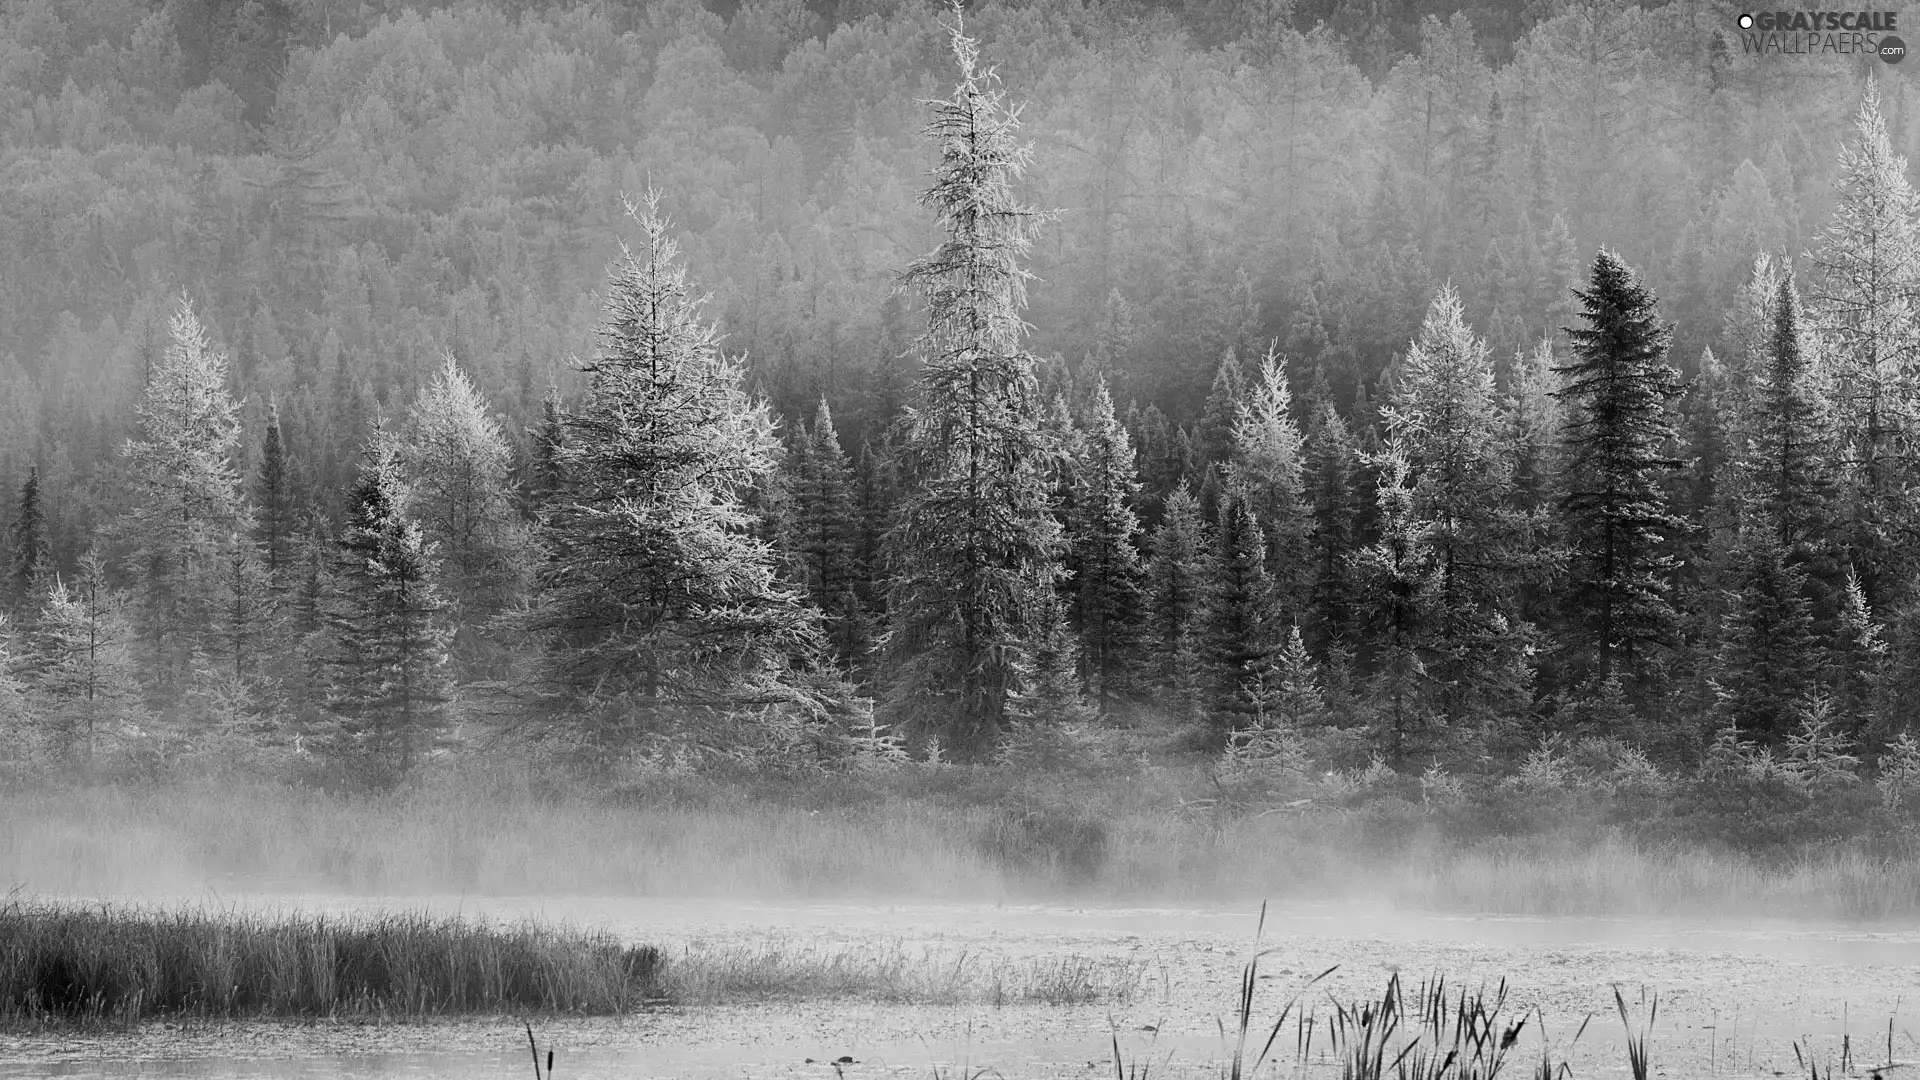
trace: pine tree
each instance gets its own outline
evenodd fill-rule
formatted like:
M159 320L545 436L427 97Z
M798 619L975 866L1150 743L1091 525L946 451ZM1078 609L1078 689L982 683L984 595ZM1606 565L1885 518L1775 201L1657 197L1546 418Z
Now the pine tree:
M264 551L236 534L226 541L216 573L207 651L200 658L201 668L195 679L195 695L217 704L223 726L231 732L250 725L256 708L270 701L267 672L276 650L284 646L276 582L266 565ZM282 573L290 569L287 552L282 558Z
M920 406L911 414L907 471L914 481L890 537L889 654L893 671L889 711L933 734L961 756L979 756L1006 726L1028 643L1046 631L1039 621L1058 579L1059 530L1050 508L1033 360L1020 346L1027 271L1020 266L1041 214L1014 201L1011 185L1031 159L1031 148L1016 143L1017 117L1006 109L989 73L976 71L977 45L956 26L949 32L963 78L951 99L935 103L927 137L941 148L942 160L920 202L935 211L949 238L934 253L910 266L904 279L928 298L928 331L917 343L923 362Z
M1271 663L1276 685L1270 706L1272 722L1294 728L1324 724L1329 716L1328 706L1318 668L1306 646L1299 627L1291 627Z
M785 542L798 561L797 580L827 619L827 634L836 655L847 665L860 665L871 644L871 626L859 589L867 570L860 560L860 524L853 473L840 442L827 401L820 401L811 425L797 431L791 462L791 490L790 535Z
M235 405L228 392L228 359L213 347L189 302L183 296L170 321L171 343L153 370L144 401L138 408L140 439L128 440L123 449L133 477L136 501L128 521L140 587L141 636L149 655L148 682L163 694L183 688L197 653L206 651L205 631L212 621L207 606L224 545L233 535L249 531L238 476L230 460L241 438Z
M527 504L536 511L560 497L566 481L561 466L565 445L565 427L556 390L550 388L541 400L541 420L539 426L531 431L533 449L531 466L527 473Z
M1422 654L1434 620L1437 560L1430 536L1430 524L1417 514L1410 466L1401 450L1390 446L1373 462L1379 473L1377 492L1380 523L1378 539L1354 555L1353 571L1371 654L1373 694L1379 718L1378 742L1388 764L1399 770L1421 752L1435 748L1435 720L1431 704L1434 694Z
M375 431L359 481L350 497L347 523L338 540L327 605L326 710L333 722L324 749L372 786L388 786L412 770L438 742L446 725L452 689L445 670L451 633L442 625L447 608L434 584L436 569L431 546L407 511L408 495L395 446L386 432Z
M1920 348L1915 306L1920 285L1920 201L1906 179L1906 159L1892 149L1875 84L1870 82L1857 116L1858 141L1841 150L1837 209L1813 256L1819 271L1812 310L1817 331L1830 350L1835 374L1834 400L1847 483L1846 546L1872 601L1880 603L1908 576L1895 557L1894 521L1900 509L1902 485L1912 472L1902 460L1903 444L1920 432L1909 371Z
M14 519L9 530L11 557L9 572L10 601L17 610L26 611L37 604L45 589L45 578L52 571L46 518L41 495L38 466L30 466L18 498Z
M511 452L498 421L487 413L484 400L450 355L422 391L411 409L398 450L411 501L407 509L436 551L442 590L467 626L475 627L513 601L522 577L526 535L512 507L510 477Z
M1849 570L1840 597L1840 607L1827 648L1823 667L1826 685L1836 710L1851 731L1858 733L1872 728L1875 693L1886 660L1887 646L1857 575Z
M278 404L274 401L269 404L256 497L256 540L260 547L269 579L278 587L289 568L289 546L293 529L294 501Z
M1233 498L1248 504L1267 539L1267 569L1285 617L1297 617L1307 580L1306 549L1313 522L1303 501L1303 437L1291 414L1291 396L1283 366L1276 352L1269 351L1261 361L1258 378L1236 407L1231 435L1232 448L1227 468L1227 486Z
M1233 427L1245 395L1245 379L1241 362L1230 348L1219 361L1198 429L1195 448L1197 466L1210 472L1230 460L1233 444Z
M137 685L131 651L134 636L124 597L107 583L104 562L97 548L91 548L82 558L72 587L55 578L51 583L31 635L29 659L25 665L32 706L52 754L60 760L85 762L112 740L137 714Z
M1526 704L1525 634L1515 624L1515 595L1535 569L1525 519L1513 510L1512 460L1501 443L1493 370L1486 345L1467 327L1458 295L1449 286L1435 296L1419 335L1410 345L1394 389L1383 411L1391 445L1406 457L1415 478L1412 511L1433 557L1432 616L1419 641L1440 718L1449 725L1461 725L1472 715L1514 710Z
M1589 290L1578 292L1587 326L1567 329L1573 343L1574 360L1553 370L1567 377L1556 397L1567 408L1559 517L1571 550L1572 643L1585 662L1603 678L1621 668L1634 680L1652 672L1658 648L1670 641L1675 617L1668 598L1670 566L1662 547L1682 524L1667 512L1659 478L1679 465L1666 451L1676 434L1668 417L1668 403L1680 393L1679 375L1664 359L1671 331L1658 323L1654 297L1617 255L1603 249L1594 262Z
M1270 710L1269 665L1278 642L1274 618L1275 602L1273 586L1266 569L1266 541L1252 507L1230 496L1221 508L1212 563L1213 577L1207 592L1202 654L1211 678L1209 718L1224 733L1256 726Z
M1117 420L1104 377L1096 386L1075 474L1075 491L1070 530L1076 573L1071 582L1076 596L1073 611L1086 668L1101 711L1110 709L1115 689L1126 684L1139 642L1142 567L1138 547L1140 527L1133 505L1140 489L1132 444Z
M542 516L540 530L549 558L538 574L538 595L522 624L541 644L530 686L534 711L548 721L544 733L570 736L582 752L601 761L628 748L636 737L692 727L739 708L794 702L799 693L786 675L794 664L811 664L824 648L816 617L777 576L772 549L756 536L744 495L773 471L776 444L767 410L742 391L742 370L721 355L653 197L631 211L647 237L642 253L626 252L612 274L599 356L582 367L592 380L581 411L566 417L566 441L559 458L566 491Z

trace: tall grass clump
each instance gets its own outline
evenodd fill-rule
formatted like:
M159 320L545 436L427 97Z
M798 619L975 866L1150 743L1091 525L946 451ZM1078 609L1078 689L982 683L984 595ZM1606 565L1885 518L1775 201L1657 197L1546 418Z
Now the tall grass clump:
M997 1007L1016 1004L1072 1005L1123 1004L1134 1000L1144 983L1145 967L1140 962L1072 956L1013 959L983 956L966 950L911 950L898 946L826 946L778 942L696 950L674 958L664 984L674 1002L692 1004L853 999L901 1005L983 1004Z
M610 1014L633 1009L660 992L661 956L650 946L632 946L609 935L522 923L505 927L409 912L358 918L70 905L16 900L0 905L0 1024L125 1021L168 1016L230 1018L377 1016L399 1018L534 1011Z

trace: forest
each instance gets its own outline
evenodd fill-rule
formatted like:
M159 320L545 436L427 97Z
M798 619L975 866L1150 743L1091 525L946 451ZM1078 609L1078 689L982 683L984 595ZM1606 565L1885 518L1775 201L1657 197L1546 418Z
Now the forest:
M1731 812L1762 796L1905 820L1920 795L1920 206L1906 174L1920 119L1903 71L1874 58L1743 55L1731 6L1707 0L1446 4L1416 0L983 0L963 10L883 0L440 5L331 0L5 0L0 23L0 477L1 481L0 759L12 773L288 776L335 789L392 788L437 761L511 750L598 775L639 767L835 770L909 761L1068 769L1121 762L1149 728L1160 751L1275 776L1403 777L1420 798L1465 798L1465 778L1632 789L1714 784Z

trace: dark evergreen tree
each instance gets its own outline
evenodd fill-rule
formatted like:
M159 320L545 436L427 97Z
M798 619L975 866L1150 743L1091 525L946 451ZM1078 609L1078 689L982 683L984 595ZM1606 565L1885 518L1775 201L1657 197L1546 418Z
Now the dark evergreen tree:
M263 438L261 462L256 490L255 537L270 581L278 588L289 571L290 546L294 521L294 497L278 403L272 400L268 406L267 425Z
M326 711L330 719L323 749L363 781L375 786L389 786L417 766L444 736L452 690L446 671L451 633L444 625L446 606L434 584L437 568L420 526L406 513L407 493L396 451L385 432L375 432L360 480L349 499L348 520L337 542L326 608Z
M1278 643L1274 591L1266 567L1266 539L1250 505L1230 496L1222 507L1215 535L1212 581L1207 592L1202 653L1210 678L1208 717L1222 734L1257 726L1272 709L1270 663Z
M1825 562L1833 523L1831 463L1836 449L1822 387L1801 324L1799 297L1790 273L1780 279L1771 309L1773 329L1766 352L1766 367L1754 373L1756 381L1746 398L1752 411L1746 422L1745 452L1740 463L1742 500L1750 526L1772 533L1780 557L1796 565Z
M1311 399L1309 420L1303 440L1303 497L1312 515L1312 531L1309 541L1312 583L1306 626L1311 646L1322 656L1338 640L1349 638L1356 628L1353 621L1354 598L1349 570L1350 557L1358 545L1358 452L1346 423L1321 385Z
M1017 117L1005 108L990 74L976 70L977 46L956 24L949 33L962 75L952 98L934 103L934 119L925 132L943 155L921 203L934 210L949 237L935 252L909 268L904 279L928 298L928 331L917 343L923 359L920 403L911 416L906 471L912 480L890 539L889 650L892 672L888 711L938 737L960 757L981 757L1007 724L1029 644L1047 629L1040 620L1059 577L1059 528L1048 502L1047 459L1033 360L1021 346L1027 272L1021 264L1041 214L1015 201L1011 185L1031 159L1031 149L1016 142Z
M1184 485L1167 497L1164 518L1150 536L1145 599L1148 631L1162 689L1175 690L1193 673L1212 577L1206 532L1198 501Z
M790 535L785 542L798 560L797 580L827 619L826 632L837 657L848 666L860 666L871 643L871 627L860 594L860 584L868 571L860 560L861 531L853 474L842 447L827 402L821 400L811 423L797 432L790 460Z
M1717 716L1762 742L1778 745L1793 732L1820 673L1822 656L1815 633L1806 571L1790 560L1790 551L1770 529L1757 528L1744 538L1738 560L1740 568L1738 588L1730 603L1713 664L1713 681L1718 699Z
M15 609L28 614L37 607L45 591L46 578L51 572L51 556L46 515L42 500L38 466L30 466L18 497L14 519L9 528L10 563L8 581L11 604Z
M1133 506L1139 490L1133 447L1116 418L1104 378L1096 386L1075 471L1075 491L1068 532L1075 559L1073 622L1079 635L1084 665L1101 711L1110 710L1115 692L1126 685L1137 651L1140 630L1142 565L1137 545L1140 528Z
M1679 464L1668 451L1675 437L1667 406L1682 391L1678 374L1665 360L1671 329L1659 323L1653 295L1615 254L1603 250L1594 261L1589 289L1578 292L1586 326L1568 329L1575 357L1554 370L1567 378L1556 397L1568 410L1563 439L1561 525L1571 552L1567 637L1578 663L1602 679L1620 669L1631 689L1648 690L1642 677L1657 672L1661 648L1671 643L1675 618L1669 599L1671 566L1665 548L1681 523L1667 512L1660 479Z

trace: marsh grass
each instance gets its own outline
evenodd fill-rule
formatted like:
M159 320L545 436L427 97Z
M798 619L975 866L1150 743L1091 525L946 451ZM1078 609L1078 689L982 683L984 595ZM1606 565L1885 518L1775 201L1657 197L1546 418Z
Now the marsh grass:
M688 950L671 960L666 979L669 994L677 1003L700 1004L852 999L903 1005L979 1004L997 1006L1020 1004L1068 1005L1125 1004L1135 999L1145 983L1145 964L1071 956L1022 959L987 957L966 950L910 949L903 946L830 946L771 943Z
M152 910L108 905L82 906L11 899L0 906L0 1022L12 1024L131 1021L150 1018L355 1017L425 1018L444 1015L531 1011L599 1014L625 1012L662 993L660 955L652 947L631 945L609 935L523 923L501 926L409 912L348 919L306 914L250 914L208 909Z

